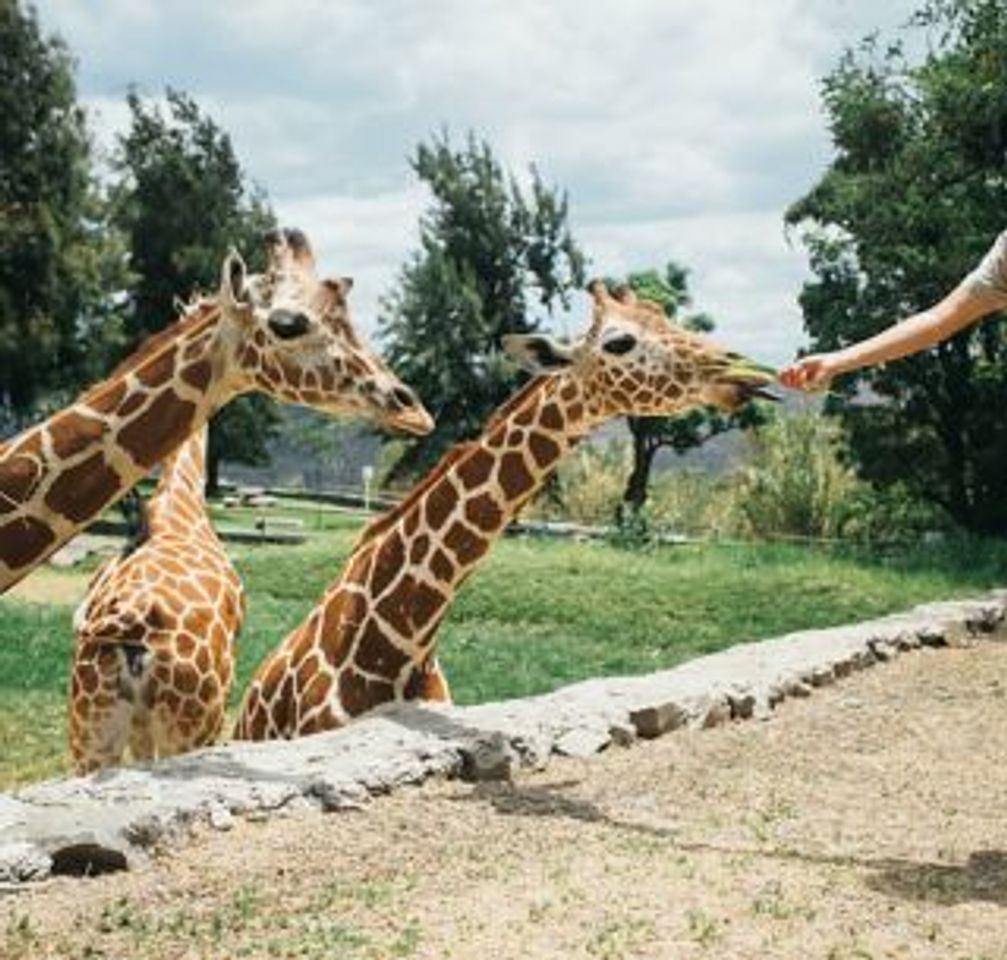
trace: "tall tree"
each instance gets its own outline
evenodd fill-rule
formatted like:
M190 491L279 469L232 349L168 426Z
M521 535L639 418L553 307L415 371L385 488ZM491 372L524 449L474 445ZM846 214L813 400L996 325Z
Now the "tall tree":
M656 455L663 448L670 448L680 455L701 445L713 437L731 429L749 427L761 422L762 416L758 406L752 404L735 414L726 415L711 407L695 409L677 417L627 417L627 423L633 439L633 463L623 495L623 505L636 515L647 501L651 473ZM611 281L613 286L626 285L640 297L660 304L671 323L680 323L686 328L705 333L711 332L716 324L707 313L681 313L693 303L688 288L688 270L675 262L668 262L663 273L654 269L630 274L622 285L619 281Z
M503 334L529 332L538 324L529 314L533 307L551 313L556 306L568 306L569 291L583 284L584 257L569 231L566 195L546 185L533 167L526 190L504 171L487 144L470 133L462 149L455 149L446 134L420 145L410 163L432 193L432 203L420 222L421 244L401 272L396 289L385 299L379 327L387 342L390 362L405 380L416 387L438 421L435 431L408 448L391 473L397 477L427 466L456 440L477 434L488 414L515 389L518 375L498 355Z
M117 192L117 218L130 239L131 267L135 275L127 324L132 346L145 336L163 327L177 314L176 301L216 287L221 263L231 245L240 249L254 269L263 265L254 261L261 255L263 233L276 223L263 193L248 186L229 136L186 93L168 89L165 109L144 101L134 92L130 93L131 127L120 143L119 168L125 177ZM265 397L251 395L228 405L211 423L207 468L209 490L217 489L221 460L258 464L268 463L267 444L280 420L272 403Z
M72 60L61 40L43 35L34 9L13 0L0 0L0 285L0 408L22 417L48 392L72 390L100 371L117 335L107 291L122 280L123 251L114 234L102 223L103 209L92 180L90 148L83 111L77 102Z
M822 86L836 156L818 184L787 211L787 222L800 228L815 276L800 297L813 349L833 349L878 332L898 318L930 306L955 286L1007 225L1007 9L1001 0L932 0L914 16L915 29L926 31L930 51L921 62L909 62L899 42L885 45L873 39L846 53ZM861 475L882 485L904 481L915 494L943 506L960 524L977 531L1007 533L1007 349L1001 315L961 333L928 353L846 378L832 402L849 427L853 453ZM872 388L872 402L861 402L861 385Z

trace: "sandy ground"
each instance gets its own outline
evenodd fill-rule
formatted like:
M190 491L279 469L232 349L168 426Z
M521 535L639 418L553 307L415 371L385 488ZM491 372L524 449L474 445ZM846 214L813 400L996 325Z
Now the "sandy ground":
M326 815L304 811L266 823L238 822L230 833L205 831L140 871L85 880L65 878L0 901L0 955L5 958L376 957L467 958L679 958L1004 960L1007 952L1007 643L986 643L973 648L914 653L781 708L770 720L673 735L584 761L556 761L546 773L528 773L509 784L432 783L376 800L361 812Z

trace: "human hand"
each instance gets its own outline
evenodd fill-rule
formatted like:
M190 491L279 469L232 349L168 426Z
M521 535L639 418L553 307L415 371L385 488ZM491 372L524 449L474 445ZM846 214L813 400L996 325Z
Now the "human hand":
M835 354L826 353L806 356L780 371L779 379L782 384L792 389L799 389L809 392L813 392L825 389L833 377L844 372Z

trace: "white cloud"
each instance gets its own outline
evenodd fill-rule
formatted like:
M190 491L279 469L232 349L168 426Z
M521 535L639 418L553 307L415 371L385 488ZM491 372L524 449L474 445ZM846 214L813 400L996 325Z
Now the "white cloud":
M781 360L803 340L795 300L804 272L804 257L782 239L783 210L814 182L829 157L816 80L835 62L843 47L876 28L904 23L916 0L735 0L553 0L432 0L421 5L405 0L251 0L207 4L201 0L95 0L87 5L42 0L42 22L61 31L79 58L81 92L102 109L96 128L104 141L126 120L121 98L130 82L155 95L168 83L191 92L231 132L245 168L268 191L280 215L311 232L323 267L357 276L354 305L364 327L416 238L416 219L425 199L405 161L418 140L446 125L459 134L470 127L487 136L503 161L518 170L535 161L546 179L569 189L574 225L600 273L659 266L672 257L691 268L696 303L718 317L723 338L766 359Z
M695 309L710 313L717 322L716 337L738 350L766 362L780 363L790 355L801 319L795 296L806 273L801 253L788 245L776 210L702 215L592 227L581 232L596 254L595 274L617 276L674 260L690 268L689 284Z

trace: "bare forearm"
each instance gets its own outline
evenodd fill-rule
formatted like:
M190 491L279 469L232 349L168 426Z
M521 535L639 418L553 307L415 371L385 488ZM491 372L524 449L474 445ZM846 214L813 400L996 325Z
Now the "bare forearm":
M991 309L991 305L975 297L962 288L958 288L937 304L896 324L873 337L836 352L835 357L838 372L844 372L890 361L925 350L952 336Z
M931 311L928 310L912 316L874 336L837 352L836 357L838 372L844 372L891 361L928 348L941 340L940 326Z

